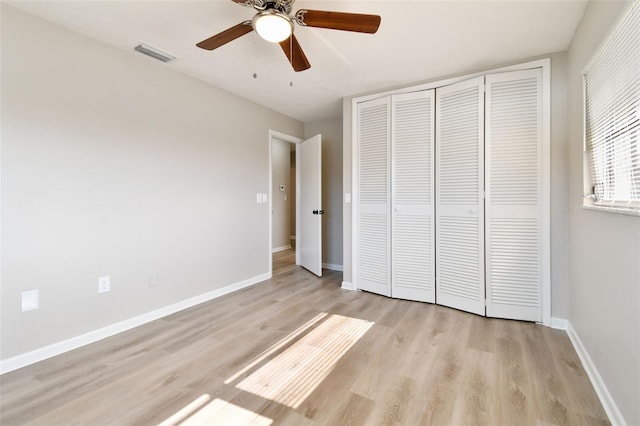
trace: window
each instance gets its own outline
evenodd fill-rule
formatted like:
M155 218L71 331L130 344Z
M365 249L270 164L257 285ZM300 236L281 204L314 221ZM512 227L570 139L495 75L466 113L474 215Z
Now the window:
M621 206L640 211L640 0L635 0L602 48L594 58L584 74L585 116L585 153L589 171L584 175L592 191L591 197L595 200L595 205L610 206Z

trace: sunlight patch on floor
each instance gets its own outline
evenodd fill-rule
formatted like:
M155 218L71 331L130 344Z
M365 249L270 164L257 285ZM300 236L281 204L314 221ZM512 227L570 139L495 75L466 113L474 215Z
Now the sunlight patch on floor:
M164 426L176 426L174 425L189 426L229 425L238 426L268 426L272 424L273 420L228 402L220 399L216 399L203 406L201 406L209 400L209 395L205 394L200 397L159 425Z
M273 420L223 400L219 399L215 399L181 424L181 426L207 426L215 424L221 425L248 426L268 426L272 424Z
M374 323L359 319L336 315L331 315L322 323L291 346L265 364L237 385L239 389L252 393L261 397L275 401L296 409L330 373L339 359L363 336Z
M253 361L231 377L224 382L225 384L229 384L248 371L285 346L314 325L322 319L327 316L327 313L321 313L303 325L276 344L264 352Z
M199 397L159 424L159 426L174 426L179 424L187 418L192 415L197 411L203 406L210 401L210 394L204 394Z

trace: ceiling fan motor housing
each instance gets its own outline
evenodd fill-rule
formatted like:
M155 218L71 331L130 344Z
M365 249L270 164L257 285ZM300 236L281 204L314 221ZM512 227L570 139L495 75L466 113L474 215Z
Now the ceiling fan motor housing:
M286 15L291 14L292 10L292 5L295 0L278 0L274 1L256 0L247 0L244 5L248 6L260 11L273 9L278 11Z

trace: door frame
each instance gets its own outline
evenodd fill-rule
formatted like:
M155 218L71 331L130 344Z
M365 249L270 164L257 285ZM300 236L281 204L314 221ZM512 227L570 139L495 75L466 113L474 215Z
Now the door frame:
M273 272L273 259L272 255L273 233L273 216L272 212L273 206L272 202L273 198L273 183L272 144L273 140L276 139L295 144L301 143L303 139L284 133L275 130L269 129L268 136L268 156L269 160L268 195L268 274L271 276ZM296 254L295 259L296 265L300 265L300 257L299 244L297 239L299 235L300 225L300 170L298 163L299 150L296 148L296 186L295 190L296 198L296 241L295 248Z

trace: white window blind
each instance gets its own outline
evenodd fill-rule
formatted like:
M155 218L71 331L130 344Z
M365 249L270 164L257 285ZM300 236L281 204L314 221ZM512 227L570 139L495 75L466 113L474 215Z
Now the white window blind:
M590 169L589 183L593 188L596 204L611 205L622 205L640 209L640 0L635 0L621 21L592 62L584 74L585 106L585 151Z

